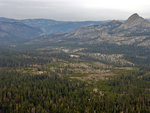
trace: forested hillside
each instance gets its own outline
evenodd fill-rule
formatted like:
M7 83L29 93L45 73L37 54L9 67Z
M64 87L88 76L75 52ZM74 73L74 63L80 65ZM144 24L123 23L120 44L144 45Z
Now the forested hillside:
M44 51L45 54L40 50L34 52L30 51L21 51L1 48L0 59L0 112L3 113L95 113L118 113L122 112L131 113L149 113L150 109L150 72L149 74L150 68L148 65L143 66L125 67L120 66L118 67L112 65L104 64L89 57L85 58L86 57L79 58L75 57L71 57L69 53L49 52Z

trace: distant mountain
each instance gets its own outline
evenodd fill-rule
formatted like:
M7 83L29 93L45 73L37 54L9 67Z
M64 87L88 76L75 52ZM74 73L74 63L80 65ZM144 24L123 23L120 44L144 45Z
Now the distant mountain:
M87 44L92 44L107 43L121 45L127 45L142 46L149 47L150 45L150 22L141 17L137 14L132 14L127 20L123 22L114 20L110 22L102 24L103 25L94 25L82 27L71 32L63 34L55 34L41 37L31 41L25 44L34 44L32 43L40 44L44 43L43 44L47 43L52 44L52 43L61 44L78 44L82 45Z
M142 17L141 17L136 13L132 15L118 28L129 29L127 28L138 27L142 26L145 27L150 27L150 23Z
M144 35L150 35L150 22L147 20L146 20L138 15L139 14L134 14L128 18L120 27L114 30L114 33L118 32L121 35L131 36L136 35L136 36L139 35L143 36Z
M41 32L41 30L34 28L18 22L2 22L1 20L0 25L0 44L8 43L13 42L23 41L35 38L36 37L40 36Z
M20 20L12 19L1 17L0 16L0 21L9 22L19 22L27 25L32 27L40 29L43 33L48 34L55 33L59 33L57 32L62 33L70 32L72 31L83 26L95 25L99 25L104 23L108 21L82 21L78 22L66 21L59 21L48 19L28 19Z
M17 22L19 20L9 18L1 17L0 16L0 21L7 22Z

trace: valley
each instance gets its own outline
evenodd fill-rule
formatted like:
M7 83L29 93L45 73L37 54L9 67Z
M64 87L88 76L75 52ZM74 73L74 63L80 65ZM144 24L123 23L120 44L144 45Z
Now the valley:
M14 19L0 18L4 21L11 22L10 26L0 24L0 30L3 29L0 33L0 58L0 113L149 113L150 109L150 54L149 41L150 23L146 20L137 14L133 14L125 21L117 21L115 20L94 25L90 25L91 23L86 26L84 25L70 31L65 30L64 32L54 33L45 33L41 30L44 26L44 22L54 24L59 24L55 21L46 20L22 20L21 26L17 26L20 22L18 21L14 29ZM9 29L5 28L9 28L13 35L9 32L6 34L12 37L3 37L5 32ZM9 40L13 38L13 41ZM47 29L53 30L52 28Z

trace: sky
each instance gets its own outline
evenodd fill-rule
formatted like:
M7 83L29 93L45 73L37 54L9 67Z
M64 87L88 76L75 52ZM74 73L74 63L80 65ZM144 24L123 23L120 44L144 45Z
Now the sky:
M150 18L150 1L148 0L0 0L0 17L6 17L19 19L32 18L43 18L59 20L68 21L74 21L93 20L97 21L100 20L114 20L112 19L119 20L126 19L131 15L134 13L138 13L140 15L145 18Z

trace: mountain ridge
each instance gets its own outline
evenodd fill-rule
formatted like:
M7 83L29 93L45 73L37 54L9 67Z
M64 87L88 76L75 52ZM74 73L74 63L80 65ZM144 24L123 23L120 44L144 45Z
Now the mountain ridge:
M47 44L49 41L50 45L52 42L55 43L61 43L63 44L68 43L85 44L96 44L105 42L113 44L122 45L129 45L144 46L148 47L150 45L149 35L150 37L150 24L148 21L141 17L137 14L133 14L124 22L123 22L116 20L111 21L103 24L102 25L81 27L80 28L68 33L64 34L58 36L57 34L52 36L43 36L47 38L42 39L42 37L36 39L36 43L40 42L40 40L42 40L41 43L45 41ZM33 44L31 40L29 44ZM127 27L124 27L125 26Z
M2 22L1 20L0 25L0 41L1 45L5 43L4 42L7 44L14 42L16 42L21 41L34 39L36 37L40 36L41 32L39 29L31 27L32 26L28 26L22 23L14 22Z
M80 27L84 26L95 25L99 25L104 23L108 21L107 20L105 21L58 21L50 19L41 19L43 18L39 19L41 18L37 19L39 18L35 19L24 19L20 20L8 18L0 17L0 21L13 22L17 22L25 24L32 27L40 29L43 33L48 35L49 34L56 32L57 34L57 32L64 33L70 32Z
M150 27L150 22L147 22L149 21L140 16L136 13L132 15L125 21L126 22L122 25L125 25L129 27L131 27L135 26L139 24L146 24L144 23L148 24L148 27Z

